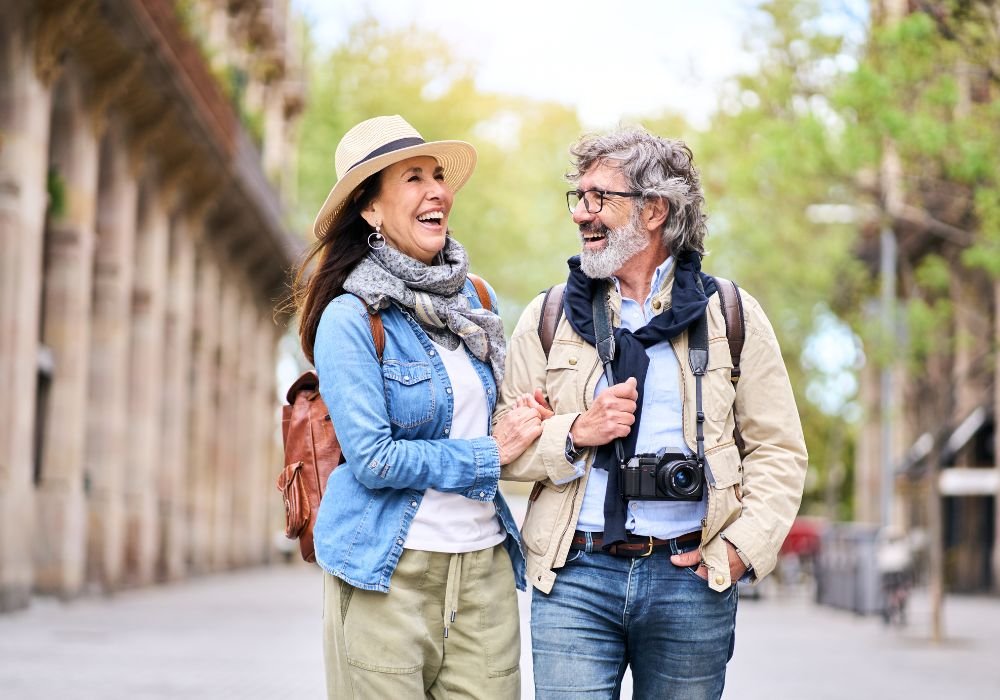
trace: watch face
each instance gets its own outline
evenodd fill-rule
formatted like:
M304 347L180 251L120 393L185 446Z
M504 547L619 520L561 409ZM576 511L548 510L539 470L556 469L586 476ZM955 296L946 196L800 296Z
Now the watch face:
M565 454L568 460L572 462L577 460L578 456L579 458L580 451L576 449L572 440L571 434L568 434L566 439Z

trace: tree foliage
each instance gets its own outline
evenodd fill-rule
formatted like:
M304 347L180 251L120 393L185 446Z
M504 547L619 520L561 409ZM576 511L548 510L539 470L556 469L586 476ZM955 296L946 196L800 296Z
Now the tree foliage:
M838 118L827 96L842 74L843 40L818 29L819 3L777 0L761 5L760 27L756 27L758 66L733 81L708 129L696 137L696 151L707 192L710 220L706 268L732 278L760 300L775 327L789 370L812 459L807 500L820 500L830 464L851 464L852 430L849 423L854 368L850 364L854 342L849 331L837 329L835 310L848 321L865 287L865 275L851 249L856 232L851 226L813 221L808 214L815 205L854 203L853 171L841 154ZM846 366L829 366L822 357L808 351L811 339L821 332L828 342L850 343ZM830 400L832 391L842 393L840 400ZM831 454L829 446L834 445L839 453Z

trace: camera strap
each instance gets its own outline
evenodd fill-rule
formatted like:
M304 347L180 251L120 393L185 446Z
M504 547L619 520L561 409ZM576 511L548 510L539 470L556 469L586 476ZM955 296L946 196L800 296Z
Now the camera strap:
M704 467L705 463L704 442L704 427L705 417L703 409L702 380L707 370L708 360L708 337L707 310L691 327L689 335L689 364L695 378L696 388L696 426L697 460ZM700 278L696 281L699 289L704 289Z
M612 367L615 354L615 341L609 308L610 294L606 289L592 295L591 299L597 352L602 363L606 380L609 387L616 384ZM614 441L615 456L621 468L625 466L624 450L621 440L617 437Z

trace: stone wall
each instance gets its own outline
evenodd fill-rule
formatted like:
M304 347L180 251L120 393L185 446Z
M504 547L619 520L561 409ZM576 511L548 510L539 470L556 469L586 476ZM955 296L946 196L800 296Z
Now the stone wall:
M217 44L266 46L267 71L247 62L255 53L237 50L254 90L268 97L261 143L248 136L204 52L169 0L110 0L100 3L16 0L5 4L0 40L0 611L24 607L34 591L69 598L90 590L107 591L269 561L281 500L270 497L277 468L275 358L283 324L272 311L302 245L285 229L278 192L289 172L284 163L303 98L285 1L195 2L198 13L222 27L211 36Z

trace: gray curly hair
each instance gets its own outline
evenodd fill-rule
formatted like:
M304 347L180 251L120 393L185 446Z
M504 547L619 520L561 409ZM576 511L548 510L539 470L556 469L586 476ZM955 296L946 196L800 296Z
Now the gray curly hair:
M565 177L575 185L594 165L607 164L616 167L624 174L630 190L642 193L644 199L659 197L668 201L669 210L663 233L664 242L673 255L692 250L704 256L704 238L706 234L706 216L703 212L704 198L698 171L694 165L691 149L682 141L657 137L641 127L625 127L606 134L587 134L570 147L573 169Z

